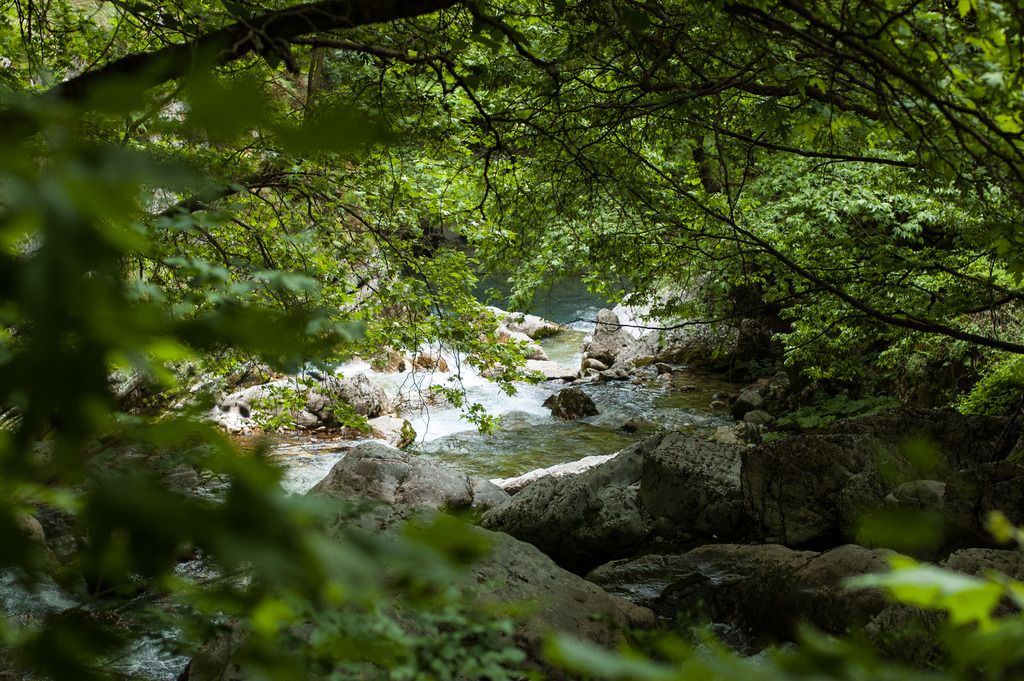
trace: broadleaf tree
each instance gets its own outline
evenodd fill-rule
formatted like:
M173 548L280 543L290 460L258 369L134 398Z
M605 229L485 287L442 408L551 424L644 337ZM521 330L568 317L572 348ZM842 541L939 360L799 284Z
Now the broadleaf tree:
M605 295L658 300L665 313L730 318L730 293L746 286L790 324L782 336L788 359L812 375L850 377L872 364L894 367L933 351L962 360L1024 350L1016 318L1024 269L1019 205L1024 186L1020 11L1010 2L687 1L333 0L312 3L11 1L0 3L0 236L0 401L7 426L0 436L0 563L30 583L51 571L44 550L24 539L25 516L47 507L73 518L89 541L61 578L72 592L86 579L94 611L158 583L189 603L178 624L193 642L209 637L225 614L238 616L251 635L250 661L285 679L300 666L341 664L322 649L290 656L296 622L394 636L359 664L409 659L416 645L369 602L339 598L344 586L372 574L376 552L348 545L364 562L336 562L338 548L317 539L322 517L298 500L283 498L261 457L237 457L228 441L187 418L155 419L120 412L110 390L110 371L129 366L172 391L178 365L196 357L257 355L287 371L388 345L411 350L430 340L448 345L507 382L521 375L517 348L500 345L475 294L477 276L490 272L510 273L517 305L554 278L577 275ZM59 678L100 678L120 642L100 616L4 627L5 642L25 665ZM219 502L166 490L167 476L153 474L154 460L172 472L181 458L191 467L227 479ZM213 590L173 576L180 554L197 548L223 571ZM258 577L249 582L232 580L240 569Z

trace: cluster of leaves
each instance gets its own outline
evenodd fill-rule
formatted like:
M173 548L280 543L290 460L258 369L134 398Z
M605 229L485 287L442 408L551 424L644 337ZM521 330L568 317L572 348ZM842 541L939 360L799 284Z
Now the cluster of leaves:
M173 365L206 352L244 351L284 371L386 346L415 351L428 339L465 354L469 362L507 383L521 376L522 349L495 341L492 321L473 296L478 270L511 271L517 304L550 278L575 273L600 293L660 299L666 311L729 318L728 291L750 285L789 322L788 355L815 376L855 376L871 359L896 365L933 335L992 350L1024 353L1012 315L1021 300L1024 174L1021 18L1011 5L985 0L952 3L762 0L707 2L368 0L256 5L185 0L165 4L54 2L0 2L0 405L8 428L0 432L0 566L32 583L48 572L46 552L21 531L23 515L57 508L88 541L66 574L65 587L87 603L79 612L115 611L140 590L169 592L184 608L176 622L193 644L210 637L225 618L237 618L246 634L240 655L272 678L299 678L354 662L436 679L458 665L494 679L517 660L494 629L421 595L452 577L442 554L421 543L382 544L348 535L327 540L320 530L335 517L281 495L273 470L259 456L239 457L222 437L183 418L149 421L118 412L109 393L108 373L130 367L173 391ZM125 642L99 620L65 615L23 625L0 619L1 639L21 665L58 678L105 678L103 663ZM638 678L753 674L749 661L691 656L677 666L638 664L589 651L561 659L576 670ZM848 677L897 677L898 671L852 656L845 644L821 640L768 670L782 678L822 671L839 660ZM180 458L188 467L226 478L217 501L175 491L148 464L153 456ZM395 590L444 616L423 619L423 637L411 636L383 605ZM196 549L218 566L223 579L205 584L175 575L179 557ZM296 645L296 634L313 628L315 646ZM466 241L472 251L450 247L449 236Z
M822 427L841 419L878 413L883 410L896 406L897 402L894 398L883 396L871 396L855 399L843 394L823 396L811 403L787 413L778 419L775 424L779 430L785 431L813 429Z
M1024 396L1024 362L1020 356L1009 356L992 365L983 375L973 389L958 401L957 408L964 413L984 414L1001 416L1015 413L1021 406L1022 396Z

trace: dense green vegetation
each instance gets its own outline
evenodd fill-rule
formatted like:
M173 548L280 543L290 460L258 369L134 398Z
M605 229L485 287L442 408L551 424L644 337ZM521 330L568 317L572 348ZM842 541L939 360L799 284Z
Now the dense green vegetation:
M1024 16L1015 3L963 0L689 2L460 0L275 2L0 0L0 490L0 566L33 583L54 577L73 593L87 576L91 608L26 623L0 620L0 637L18 664L55 678L108 678L118 649L150 609L123 606L171 600L156 628L178 628L187 648L208 640L233 617L249 632L248 658L268 678L302 678L301 669L378 664L408 678L440 678L457 667L467 676L499 678L519 661L499 635L503 624L444 590L449 568L482 549L447 526L424 531L399 550L357 538L326 543L317 531L335 511L282 495L259 451L241 458L229 441L180 412L169 418L128 414L114 398L108 377L116 369L140 372L158 393L178 390L178 369L194 361L226 366L256 354L283 371L389 346L407 351L436 340L507 384L523 374L520 347L499 344L475 292L481 275L511 271L517 306L558 277L577 276L610 298L658 299L659 312L738 322L756 308L777 319L786 361L811 377L864 380L936 403L954 400L990 365L977 391L959 403L973 411L997 412L1019 405L1024 224ZM708 668L614 661L564 645L566 665L618 678L740 677L752 664L721 656ZM52 574L50 558L22 532L23 517L41 505L62 510L90 538L71 568ZM770 673L797 679L826 668L838 678L911 678L850 654L844 644L812 638L809 648ZM947 584L936 577L938 594L985 593L963 620L982 619L972 655L999 639L1004 650L1020 642L1019 624L988 627L993 585ZM224 482L218 502L168 489L162 471L182 461ZM174 573L180 555L195 551L211 558L222 577L201 583ZM383 604L395 592L409 597L411 611L398 616ZM315 627L317 645L294 646L299 623ZM963 609L963 600L935 599L921 604ZM397 625L413 619L422 635Z

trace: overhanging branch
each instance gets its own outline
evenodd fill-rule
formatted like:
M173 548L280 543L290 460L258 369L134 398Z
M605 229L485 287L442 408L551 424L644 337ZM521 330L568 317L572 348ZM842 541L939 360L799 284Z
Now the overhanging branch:
M189 74L196 68L226 64L250 54L279 53L296 37L313 33L349 28L424 15L454 6L462 0L323 0L316 2L274 11L218 29L186 43L172 45L153 51L128 55L99 68L69 79L38 96L47 103L79 103L87 100L91 94L101 92L130 78L133 87L148 88ZM38 130L38 123L20 111L9 111L0 114L0 128L9 140L31 135Z

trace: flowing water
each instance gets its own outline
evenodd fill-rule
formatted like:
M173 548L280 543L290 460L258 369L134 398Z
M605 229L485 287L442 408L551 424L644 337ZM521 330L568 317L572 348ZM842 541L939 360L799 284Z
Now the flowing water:
M412 406L403 412L418 434L412 451L452 464L470 474L488 478L511 477L533 470L593 455L609 454L658 429L711 429L731 422L727 414L709 408L715 393L732 391L736 387L713 375L685 369L645 381L623 381L579 386L593 399L600 414L576 422L553 419L542 402L567 385L560 381L518 385L514 395L507 395L449 352L445 357L451 372L423 371L388 374L374 372L366 362L356 361L338 368L343 375L367 374L393 396L401 396ZM569 330L540 342L551 360L567 367L580 367L582 346L603 301L586 293L579 284L569 283L538 297L536 313L567 326ZM291 493L303 493L324 477L354 444L307 435L282 438L273 451L284 472L283 486ZM9 575L0 575L0 612L15 618L39 618L80 604L54 584L41 584L28 591ZM109 666L129 678L173 681L188 660L169 652L157 637L142 637L123 659L113 660ZM469 403L478 403L501 420L497 433L483 435L454 407L430 404L424 397L434 385L461 386ZM630 432L622 427L631 422Z
M412 405L401 413L418 433L412 451L453 465L472 475L489 478L511 477L533 470L590 456L612 453L655 430L690 429L712 429L732 422L727 413L709 407L717 393L734 391L736 387L716 376L696 370L682 369L656 379L583 384L579 385L594 401L600 414L577 421L563 421L553 418L542 403L551 395L567 386L562 380L517 385L514 395L507 395L456 356L434 347L425 350L443 355L451 371L418 371L386 374L373 371L367 362L358 360L338 368L346 376L365 374L389 393ZM578 369L582 356L582 346L604 301L586 292L579 283L569 282L538 296L535 312L567 327L567 331L539 342L552 362ZM284 487L291 492L303 492L320 480L354 443L293 439L281 442L276 451L285 473ZM431 386L461 387L467 403L478 403L500 420L497 432L483 435L457 408L429 403Z

